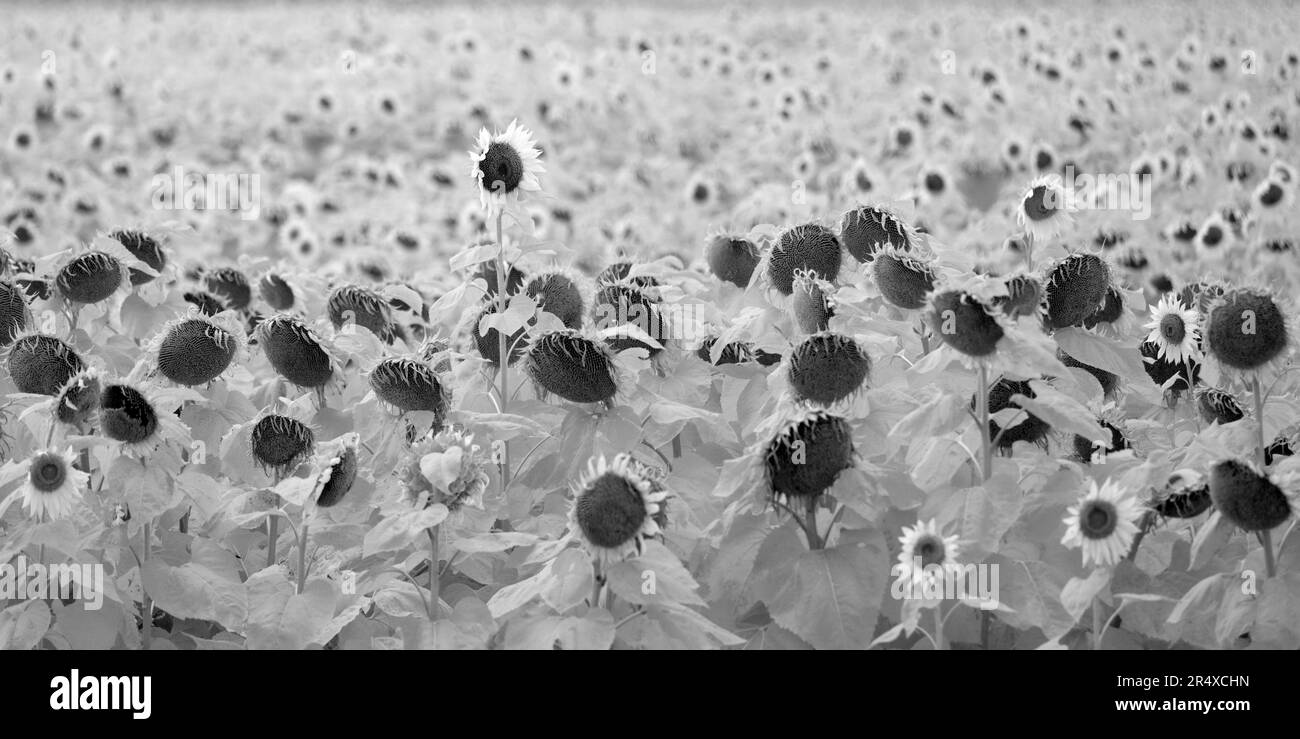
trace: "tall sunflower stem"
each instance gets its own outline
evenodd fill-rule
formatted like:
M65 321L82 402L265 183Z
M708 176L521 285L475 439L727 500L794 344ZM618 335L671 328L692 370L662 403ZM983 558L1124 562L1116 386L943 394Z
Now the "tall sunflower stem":
M818 502L818 496L811 496L807 498L804 521L806 534L810 550L820 550L824 548L825 543L819 533L816 521L816 509Z
M309 525L305 520L301 527L301 534L298 540L298 560L297 583L297 593L300 594L304 591L306 579L306 546L309 534Z
M593 585L592 594L590 600L590 608L594 609L599 607L601 591L604 583L599 560L593 562Z
M948 648L943 632L944 626L944 620L941 613L941 604L934 607L934 631L933 640L936 651L941 651Z
M430 542L431 556L428 578L428 588L430 592L430 609L431 619L436 619L440 612L440 571L438 565L439 537L440 527L436 525L426 530Z
M1102 650L1103 619L1101 609L1101 604L1099 599L1094 598L1092 605L1092 616L1093 624L1092 633L1094 650Z
M1276 565L1272 543L1271 531L1266 529L1258 532L1258 536L1264 551L1266 571L1267 577L1272 578L1276 576Z
M145 650L151 649L152 643L152 612L153 608L152 601L145 589L143 572L141 571L141 589L142 593L141 604L142 630L142 643ZM141 556L141 570L143 569L143 563L148 561L150 552L151 526L147 521L143 527L143 538Z
M1264 406L1265 400L1261 391L1261 380L1257 372L1253 384L1258 445L1256 459L1260 474L1264 474L1264 470L1266 463L1266 446L1264 427Z
M267 525L268 544L267 549L267 567L271 567L276 563L277 557L278 523L278 516L268 516Z
M987 367L981 363L979 370L979 377L976 395L977 413L980 419L980 433L982 445L981 474L983 480L987 481L991 475L992 455L992 441L990 437L989 415L989 394L988 371Z
M504 211L497 211L495 227L497 247L496 264L497 297L499 315L504 315L507 309L509 296L507 291L508 277L505 255L505 246L503 236L503 221ZM508 411L509 399L509 360L510 350L508 337L505 331L498 329L498 352L500 411L503 415ZM501 480L503 491L509 486L510 478L509 441L502 441L502 450Z

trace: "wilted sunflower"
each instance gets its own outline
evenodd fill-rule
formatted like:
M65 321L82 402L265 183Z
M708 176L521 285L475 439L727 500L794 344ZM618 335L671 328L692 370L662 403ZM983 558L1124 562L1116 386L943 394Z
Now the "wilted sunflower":
M489 134L486 128L480 129L475 147L469 154L472 164L470 172L478 188L481 206L493 216L504 207L507 198L520 199L524 193L541 191L538 175L546 171L539 160L540 152L529 129L519 126L517 120L512 122L504 133Z
M1082 548L1084 566L1114 567L1126 556L1138 531L1137 523L1143 511L1135 497L1124 492L1116 481L1108 479L1100 488L1095 481L1091 481L1089 492L1080 499L1078 504L1070 507L1064 522L1068 530L1060 543L1072 549Z
M276 414L267 414L252 425L249 437L249 449L255 461L263 470L281 475L293 472L303 460L311 456L315 448L315 433L310 426L292 417Z
M358 475L358 452L359 436L353 432L345 435L331 445L333 450L323 461L322 468L317 477L311 499L318 508L334 507L351 491Z
M1267 292L1250 288L1237 288L1226 293L1213 304L1205 323L1204 334L1207 353L1225 366L1238 371L1257 370L1283 355L1289 345L1290 333L1285 314L1273 296Z
M169 322L151 341L148 348L155 358L158 371L170 381L186 386L205 385L220 376L244 350L246 336L238 316L231 312L223 312L211 318L191 308L191 313Z
M590 459L587 469L574 487L575 496L570 509L570 530L578 539L591 557L603 568L641 553L645 539L661 533L656 517L669 493L656 487L655 481L645 474L639 466L632 464L628 455L619 455L610 460L603 456Z
M1249 532L1268 531L1281 525L1300 510L1300 499L1297 495L1299 477L1295 471L1281 474L1262 473L1253 462L1237 459L1228 459L1217 463L1210 469L1209 490L1215 507L1232 523Z
M142 458L158 450L162 445L170 443L187 444L189 439L189 430L180 420L175 412L185 400L195 395L193 391L155 390L122 383L105 384L99 396L99 417L101 432L104 436L120 444L122 452Z

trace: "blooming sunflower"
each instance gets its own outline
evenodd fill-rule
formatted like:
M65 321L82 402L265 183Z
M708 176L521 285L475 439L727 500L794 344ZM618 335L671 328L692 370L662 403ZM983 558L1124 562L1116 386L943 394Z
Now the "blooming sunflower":
M87 485L89 474L73 468L73 453L71 449L61 452L50 448L36 453L26 460L19 462L9 462L0 472L0 487L19 477L26 477L25 482L10 495L0 506L0 516L14 500L20 500L30 515L38 520L69 518L80 499L80 489Z
M570 510L570 529L577 537L592 558L603 565L616 563L641 552L645 538L659 535L658 513L668 493L656 486L654 481L626 455L618 455L611 460L601 456L591 460L586 471L575 486L575 497Z
M512 122L504 133L489 134L486 128L480 129L474 149L469 152L472 163L470 173L478 186L481 206L492 216L503 208L507 198L513 196L517 198L524 192L538 192L541 188L538 175L546 171L539 160L540 152L529 129L519 126L517 120Z
M898 559L901 577L912 584L914 588L928 589L933 587L935 573L931 566L946 568L956 564L960 553L959 541L957 535L945 537L941 534L936 519L917 523L916 527L903 527L899 541L902 546Z
M1174 294L1170 293L1163 296L1157 305L1150 309L1151 319L1144 327L1150 331L1145 340L1156 345L1159 349L1159 358L1172 363L1180 364L1186 361L1200 361L1200 312L1193 308L1187 308Z
M1092 480L1089 492L1080 499L1078 505L1070 507L1064 521L1068 530L1060 543L1070 548L1083 548L1083 565L1093 564L1098 567L1115 566L1126 556L1138 531L1137 521L1142 514L1142 507L1134 497L1125 493L1114 480L1108 480L1100 487Z
M1017 224L1033 238L1034 242L1041 243L1062 233L1072 221L1066 195L1059 176L1049 175L1036 178L1022 194L1017 212Z

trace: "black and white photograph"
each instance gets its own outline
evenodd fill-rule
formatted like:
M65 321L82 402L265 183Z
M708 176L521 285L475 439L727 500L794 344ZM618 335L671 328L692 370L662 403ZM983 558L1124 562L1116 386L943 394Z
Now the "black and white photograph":
M373 652L474 651L856 652L854 671L929 665L910 682L991 673L989 652L1107 652L1105 674L1089 681L1099 715L1247 713L1263 672L1207 653L1296 651L1300 645L1300 152L1300 12L1291 2L686 2L105 2L6 2L0 22L0 649L27 652L20 672L54 717L99 709L147 720L175 681L218 661L258 673L333 670L360 657L199 655L205 651ZM1019 675L1066 673L1099 657L1038 655ZM266 697L259 677L240 691Z

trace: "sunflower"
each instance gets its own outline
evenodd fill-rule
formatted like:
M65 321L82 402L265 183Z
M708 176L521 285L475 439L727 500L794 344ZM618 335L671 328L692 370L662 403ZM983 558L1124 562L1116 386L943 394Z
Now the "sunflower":
M458 430L448 428L412 447L410 461L400 473L410 503L417 504L423 499L426 506L435 503L443 503L453 514L463 507L482 508L482 496L491 481L488 472L490 461L483 453L480 446L474 443L474 437Z
M1126 556L1138 531L1137 521L1144 511L1136 498L1125 493L1114 480L1109 479L1099 488L1093 480L1089 492L1081 498L1078 505L1070 507L1064 521L1068 530L1060 542L1071 549L1083 547L1083 565L1093 564L1099 567L1114 566Z
M1055 174L1036 178L1022 194L1017 212L1017 224L1026 232L1030 234L1036 243L1044 242L1062 233L1072 221L1069 205L1060 177Z
M204 399L197 392L184 388L168 388L158 389L134 386L123 382L104 385L99 397L99 417L102 434L120 445L122 452L138 458L144 458L156 452L166 444L189 445L189 430L174 411L182 406L185 401Z
M62 519L70 516L81 497L80 490L88 484L89 474L73 468L73 453L70 448L62 452L51 449L38 452L23 462L9 462L0 473L0 487L19 477L26 477L25 481L0 507L0 516L14 500L20 500L30 515L37 520Z
M499 131L493 136L485 128L480 130L474 150L469 152L472 164L470 173L478 186L481 206L492 216L504 207L506 198L513 195L517 198L524 192L538 192L541 188L538 175L546 171L539 160L540 152L529 129L519 126L517 120L512 122L504 133Z
M917 523L916 527L903 527L899 541L902 547L898 557L900 575L916 589L928 590L933 588L936 581L935 567L946 569L956 564L959 556L960 548L957 536L942 537L936 519Z
M1171 363L1180 364L1187 361L1200 361L1200 312L1186 306L1172 293L1163 296L1157 305L1150 309L1151 319L1144 327L1150 331L1145 340L1156 345L1159 349L1158 357Z
M570 510L570 529L578 538L591 557L603 566L621 561L641 552L645 538L659 535L660 529L657 519L663 503L668 496L639 466L632 464L630 455L620 454L611 460L601 456L590 460L586 471L575 486L575 497Z

